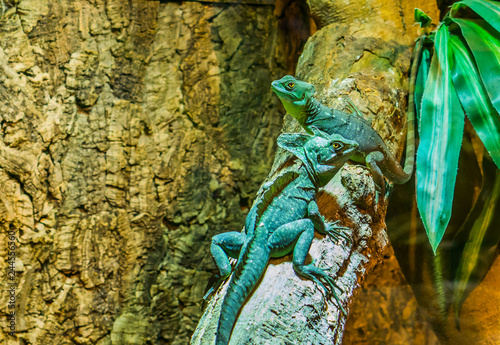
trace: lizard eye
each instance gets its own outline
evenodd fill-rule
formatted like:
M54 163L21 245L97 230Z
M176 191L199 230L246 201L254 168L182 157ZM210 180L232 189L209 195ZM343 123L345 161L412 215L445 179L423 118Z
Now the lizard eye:
M338 142L335 142L332 144L333 148L338 149L342 147L342 144Z
M287 89L291 89L290 90L294 88L295 84L296 83L290 82L286 85Z

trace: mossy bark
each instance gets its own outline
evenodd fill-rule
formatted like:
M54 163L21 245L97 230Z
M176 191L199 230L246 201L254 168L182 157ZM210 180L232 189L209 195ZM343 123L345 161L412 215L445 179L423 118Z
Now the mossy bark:
M255 192L269 170L282 122L279 101L270 94L269 82L293 70L293 65L308 33L309 22L296 2L283 3L279 11L269 3L241 4L112 0L76 1L23 0L6 2L6 11L1 18L0 79L1 136L0 145L0 263L2 284L6 283L8 229L16 236L15 288L16 335L10 336L6 327L0 334L0 344L186 344L200 316L203 289L214 268L209 252L210 237L221 231L241 228ZM6 324L7 302L10 296L5 285L0 293L2 325Z

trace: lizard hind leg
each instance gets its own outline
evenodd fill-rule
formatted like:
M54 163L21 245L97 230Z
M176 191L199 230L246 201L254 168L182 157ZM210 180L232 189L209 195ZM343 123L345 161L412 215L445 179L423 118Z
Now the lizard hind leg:
M273 234L268 241L268 245L271 250L271 255L275 257L281 256L286 254L293 249L293 267L296 273L301 276L312 280L318 285L322 287L327 295L330 293L334 296L341 311L346 314L334 289L342 290L334 281L323 269L316 267L313 263L305 265L305 261L314 237L314 225L312 219L302 219L280 226Z
M385 195L385 183L384 176L379 166L383 162L384 158L384 154L379 151L375 151L368 154L365 159L367 167L369 168L372 174L373 179L375 183L376 190L383 196Z
M348 315L347 314L338 296L335 291L336 288L342 292L342 289L335 283L334 279L329 276L324 270L318 267L316 267L313 263L306 265L294 265L294 269L299 275L309 279L313 280L316 284L321 286L327 295L332 294L339 308L344 315ZM325 284L330 288L326 288ZM322 281L326 282L324 285Z
M208 289L203 298L205 300L214 292L231 273L231 266L229 258L237 259L243 246L247 242L247 237L245 234L238 232L228 232L215 235L212 239L211 248L210 248L212 256L220 272L214 285Z

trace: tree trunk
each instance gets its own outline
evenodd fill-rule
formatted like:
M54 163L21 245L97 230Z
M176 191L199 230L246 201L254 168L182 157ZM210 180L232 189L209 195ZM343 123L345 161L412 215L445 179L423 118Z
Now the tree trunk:
M13 310L15 332L11 335L6 327L0 335L0 344L186 344L199 319L204 286L215 270L209 252L210 237L221 231L241 228L256 190L268 172L282 123L278 99L270 94L270 81L290 72L309 33L309 20L297 2L278 2L276 7L269 2L254 1L251 5L228 3L169 2L132 0L14 0L5 1L6 11L1 18L0 79L1 129L0 152L0 260L2 325L8 325ZM13 309L9 309L10 292L6 272L9 254L5 244L12 233L15 239L15 269Z
M366 279L356 295L351 305L350 312L345 328L342 345L376 345L380 344L401 345L439 345L439 342L429 322L427 322L426 315L419 306L411 288L406 282L391 245L388 249L382 261ZM389 228L389 233L393 228Z
M401 157L405 139L405 98L411 54L409 49L418 33L413 24L413 12L416 2L405 2L404 7L398 2L368 1L355 3L310 1L311 13L319 29L308 41L299 60L296 73L298 78L314 84L317 90L316 97L323 103L341 110L347 96L354 102L397 157ZM341 344L346 319L334 301L326 300L321 289L311 281L299 278L294 272L289 257L278 260L272 260L260 283L242 309L233 330L230 344ZM320 194L318 203L323 214L329 220L339 220L352 229L353 244L334 243L327 238L315 238L309 254L319 267L330 267L331 275L342 288L341 303L348 309L359 286L382 258L388 244L384 221L388 199L376 201L374 184L367 170L360 166L346 165ZM210 302L193 336L191 344L210 344L213 340L219 316L219 311L227 283ZM277 150L272 176L287 157L283 150ZM287 117L284 124L284 132L290 132L299 130L297 122ZM420 8L437 18L435 5L418 3Z

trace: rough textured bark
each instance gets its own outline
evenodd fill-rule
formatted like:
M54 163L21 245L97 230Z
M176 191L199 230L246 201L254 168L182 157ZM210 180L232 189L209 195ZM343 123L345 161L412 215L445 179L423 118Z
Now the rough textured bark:
M247 5L115 0L6 1L7 10L1 18L0 73L1 138L0 143L0 253L1 281L5 283L7 229L16 232L16 336L0 333L1 344L186 344L201 313L200 303L206 282L214 270L209 251L210 238L221 230L240 228L255 191L268 172L282 122L278 100L270 94L269 82L294 69L297 53L308 34L308 19L296 2L281 3L279 10L267 3ZM6 324L8 292L3 287L0 293L2 324Z
M402 345L439 345L438 340L426 318L425 314L419 307L411 289L404 277L391 247L389 247L382 261L365 280L359 293L355 296L347 322L342 345L374 345L379 344Z
M412 25L415 2L388 2L368 1L355 3L310 1L311 13L319 29L307 42L297 67L297 76L301 79L313 83L316 87L318 99L329 106L342 108L343 96L349 96L381 135L397 157L401 157L405 136L405 93L410 57L410 47L418 32ZM243 308L233 330L230 344L341 344L346 318L332 301L326 300L321 289L312 282L301 279L294 274L289 258L271 262L261 282ZM382 258L388 244L384 221L387 199L376 203L374 185L369 173L363 167L348 165L324 189L319 199L320 209L328 220L341 219L343 224L352 228L353 245L349 246L344 243L333 243L327 238L317 238L310 251L310 255L320 267L329 267L332 275L344 291L340 297L343 305L348 307L355 293L365 278ZM208 344L213 340L218 319L218 310L226 289L222 289L211 301L192 339L192 344ZM273 170L273 174L288 156L278 149ZM284 131L297 131L297 123L287 117L284 126ZM432 14L436 12L435 5L419 3L419 7Z
M4 0L6 7L0 19L0 284L0 344L187 344L200 316L204 286L215 270L209 254L210 237L219 232L241 228L254 195L270 168L282 122L281 105L269 89L270 81L293 71L298 54L309 33L309 19L302 5L293 1L244 0L242 5L234 1L176 2L133 0ZM320 27L335 22L339 28L331 27L312 40L299 69L300 76L317 84L321 100L341 109L344 103L335 97L349 94L398 153L402 151L404 88L411 39L401 34L416 34L411 25L412 3L363 2L354 6L334 3L334 9L313 12ZM345 225L355 228L355 249L335 245L326 238L318 238L311 256L340 276L339 282L347 287L343 300L352 300L352 290L381 256L386 240L383 230L384 204L374 212L372 181L364 169L351 166L338 177L333 202L327 190L323 195L324 211L332 219L342 218ZM288 343L287 330L302 328L303 334L293 333L292 340L328 339L335 331L338 343L343 321L335 327L335 316L324 316L324 296L312 282L295 277L288 258L274 261L246 309L258 306L262 293L269 293L269 304L252 329L260 339L275 335L274 342ZM486 281L465 304L463 312L476 318L463 324L478 332L487 327L486 341L497 343L498 316L496 285L499 269L498 260ZM8 336L7 319L9 294L6 287L7 229L16 233L16 336ZM367 333L353 337L348 333L344 342L373 344L372 339L398 342L387 332L374 338L370 330L381 327L353 324ZM375 291L375 297L364 290L359 309L364 310L374 298L390 300L393 295ZM411 314L415 302L409 302L403 311ZM328 302L327 311L337 313L334 303ZM286 131L297 130L287 118ZM383 310L385 320L396 319ZM239 328L254 314L246 314ZM417 332L408 324L407 333ZM316 335L326 329L322 339ZM430 13L429 7L417 5Z

